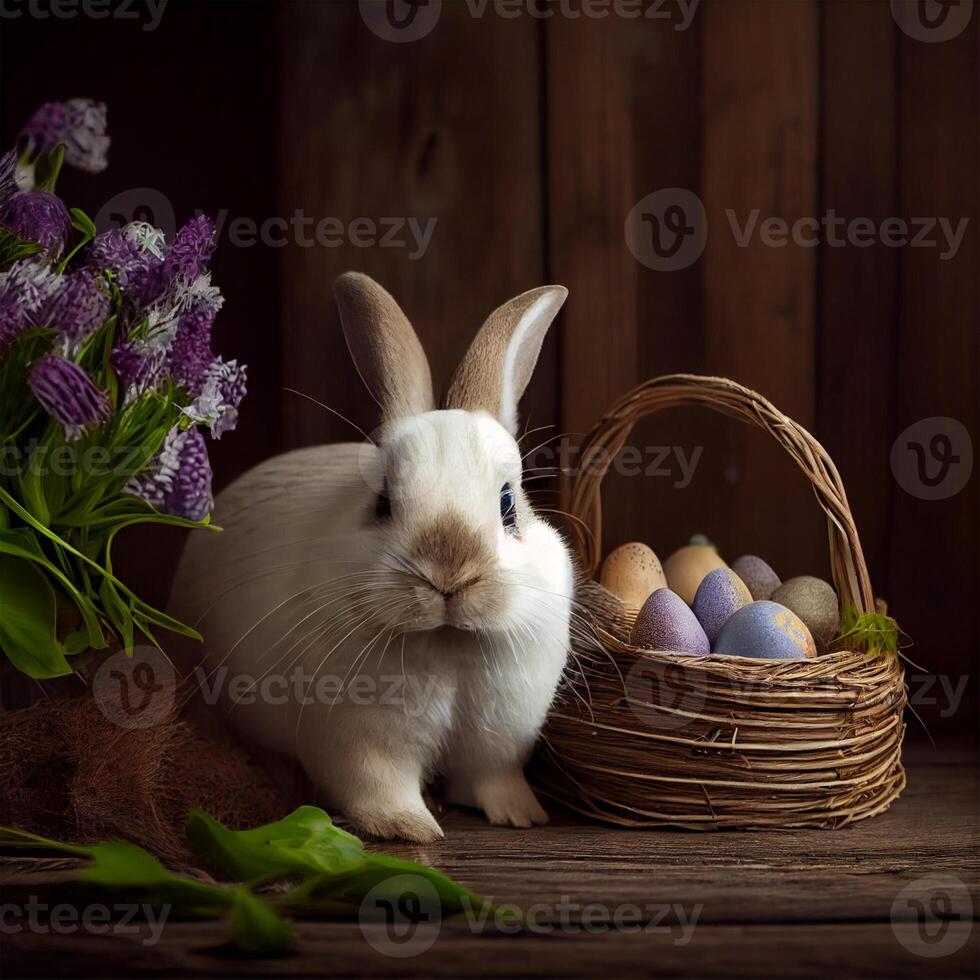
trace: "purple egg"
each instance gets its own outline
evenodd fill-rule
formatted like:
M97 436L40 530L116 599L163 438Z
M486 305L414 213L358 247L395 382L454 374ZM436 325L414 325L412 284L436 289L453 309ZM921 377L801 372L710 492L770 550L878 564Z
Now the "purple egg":
M773 593L781 584L780 578L765 561L755 555L743 555L734 561L731 567L745 584L754 600L767 600L771 598Z
M714 645L714 654L780 660L802 659L817 656L812 635L806 626L795 613L778 603L762 599L736 611L722 628Z
M631 645L650 649L699 655L708 655L710 651L709 641L701 625L691 610L679 595L667 588L660 588L647 598L636 619L631 636Z
M735 612L752 602L752 598L746 586L738 575L731 568L718 568L709 573L699 585L692 604L693 612L703 628L710 642L714 643L720 630Z

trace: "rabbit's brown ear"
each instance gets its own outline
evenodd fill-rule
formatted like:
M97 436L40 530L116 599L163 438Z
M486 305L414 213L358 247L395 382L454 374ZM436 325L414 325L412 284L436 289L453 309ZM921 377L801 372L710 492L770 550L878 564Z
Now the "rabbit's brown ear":
M356 367L367 388L380 406L385 421L426 412L435 407L429 365L420 343L407 318L391 295L369 276L348 271L336 280L334 291L347 344Z
M532 376L546 333L568 294L567 288L560 286L543 286L521 294L501 306L490 315L478 333L453 377L446 400L446 408L474 410L481 409L493 415L513 434L517 434L517 406Z

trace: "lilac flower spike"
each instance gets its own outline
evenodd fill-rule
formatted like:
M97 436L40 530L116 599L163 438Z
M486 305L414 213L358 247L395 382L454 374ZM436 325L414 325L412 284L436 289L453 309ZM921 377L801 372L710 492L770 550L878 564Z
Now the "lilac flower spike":
M62 425L66 439L71 442L81 437L87 429L98 425L109 417L110 407L107 395L97 388L89 376L75 363L53 355L45 355L35 365L29 379L29 385L38 401L49 415Z
M87 266L99 272L111 272L125 296L141 307L155 298L162 288L160 278L162 263L151 252L142 251L126 232L115 227L97 236L89 247L86 258Z
M204 214L188 222L176 233L164 264L164 278L169 282L179 278L188 283L192 283L203 273L215 247L215 227L213 221Z
M194 521L202 521L213 510L212 473L204 438L196 427L182 432L175 426L167 435L163 448L151 465L148 473L137 476L127 484L127 492L145 500L158 510L179 517Z
M29 142L34 154L47 152L60 143L65 144L65 162L74 167L90 173L99 173L108 166L107 153L111 139L106 135L107 113L105 104L86 98L75 98L62 102L49 102L40 107L31 118L22 132L21 137Z
M239 407L247 391L247 368L234 360L226 362L219 356L208 367L201 393L193 403L182 411L196 423L208 423L212 437L219 440L224 433L234 430L237 425Z
M56 195L41 191L14 194L6 204L0 222L8 229L26 240L40 243L54 259L59 258L70 233L71 221L68 211L64 204Z
M46 312L51 308L51 304L64 287L64 279L55 272L48 263L35 257L15 262L6 273L0 273L0 303L16 302L23 315L25 324L33 326L44 326Z
M152 387L161 373L166 357L165 351L154 349L146 345L133 342L124 342L111 351L111 366L119 381L121 387L127 394L127 401Z
M211 333L216 313L214 309L206 303L198 301L188 310L180 315L176 335L169 353L169 364L171 373L175 381L196 397L202 392L208 369L214 359L211 348Z
M110 300L102 280L94 275L91 270L83 268L66 277L67 285L49 305L44 317L46 324L58 330L64 343L66 351L72 354L76 353L82 343L108 319L110 312Z

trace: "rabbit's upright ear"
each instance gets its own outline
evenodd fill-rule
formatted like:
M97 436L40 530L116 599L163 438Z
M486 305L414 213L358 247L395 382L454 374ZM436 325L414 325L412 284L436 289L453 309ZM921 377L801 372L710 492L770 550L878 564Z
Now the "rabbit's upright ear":
M471 410L481 409L493 415L513 434L518 433L517 406L530 380L548 329L569 293L565 287L552 285L540 287L521 294L501 306L490 315L478 333L453 377L446 400L446 407Z
M347 344L356 367L367 388L381 407L384 421L427 412L435 406L429 365L418 338L405 315L391 295L369 276L348 271L336 280L334 291Z

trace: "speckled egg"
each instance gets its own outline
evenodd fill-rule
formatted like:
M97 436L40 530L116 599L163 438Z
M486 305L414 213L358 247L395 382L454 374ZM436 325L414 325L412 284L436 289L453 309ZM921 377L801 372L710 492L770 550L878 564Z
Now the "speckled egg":
M811 576L800 576L791 579L781 585L772 595L772 600L782 604L791 610L806 624L814 638L818 651L825 652L839 631L840 619L838 596L832 586L824 580Z
M667 586L679 595L688 605L692 604L698 587L705 576L710 572L718 568L728 567L713 547L702 545L688 545L677 550L668 558L664 565Z
M696 592L692 606L694 613L704 630L710 642L713 643L724 624L738 610L752 602L752 598L745 584L733 570L728 568L718 568L708 573L701 582Z
M764 560L754 555L743 555L734 561L731 567L739 576L748 588L753 600L770 599L773 593L781 584L780 578Z
M680 596L668 588L660 588L646 600L637 617L631 636L632 645L650 649L704 655L710 654L710 645L705 632L689 607Z
M812 635L801 619L787 607L769 600L760 600L745 606L733 614L721 629L713 648L715 654L779 660L805 659L817 655Z
M608 555L602 567L600 583L622 601L628 616L634 618L645 601L654 591L666 587L667 583L660 561L655 553L647 545L637 542L631 542L620 546Z

